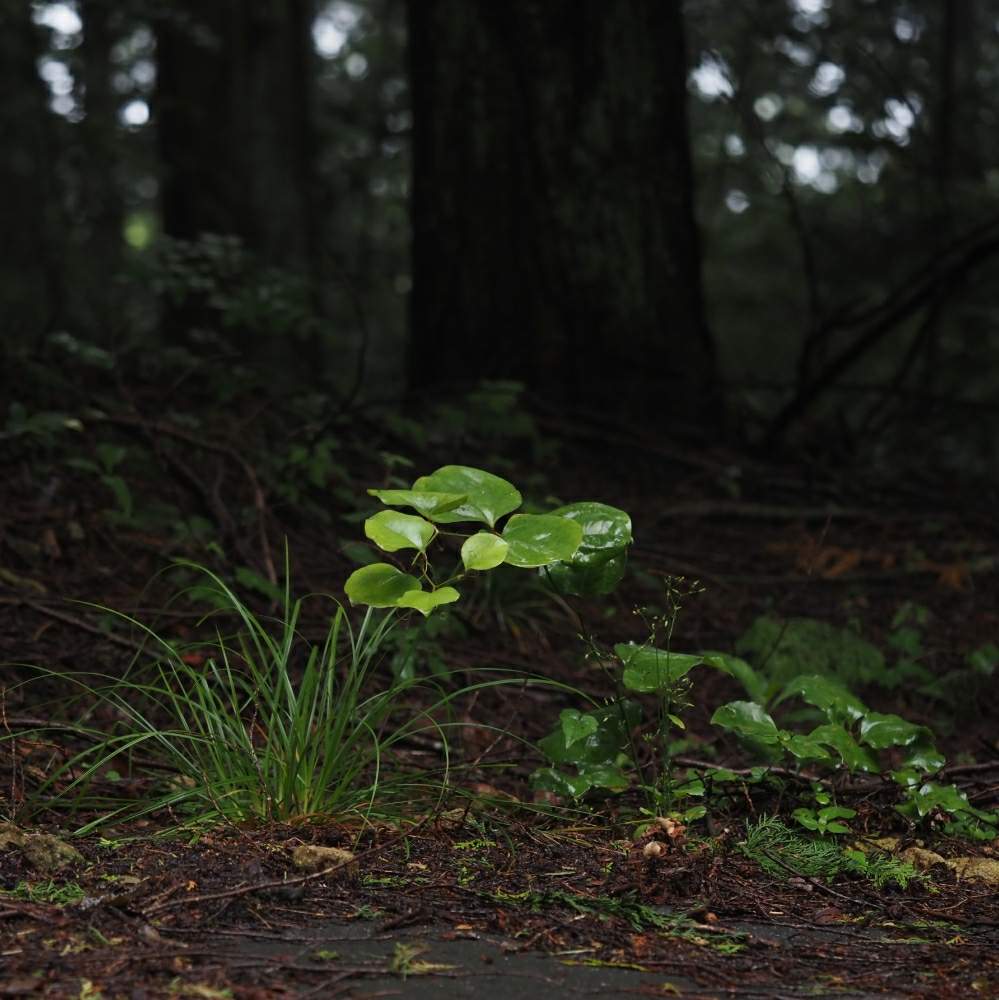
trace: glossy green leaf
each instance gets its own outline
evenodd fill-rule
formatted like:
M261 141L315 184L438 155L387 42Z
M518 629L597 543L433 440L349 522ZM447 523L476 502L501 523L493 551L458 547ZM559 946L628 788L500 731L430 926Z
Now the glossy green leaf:
M386 552L391 552L411 548L424 551L437 533L437 528L422 517L391 510L384 510L370 517L364 523L365 535Z
M876 757L870 750L858 744L850 732L839 723L827 723L816 728L807 736L812 740L833 748L849 771L860 771L868 773L877 773L880 767Z
M597 719L590 714L581 714L577 709L565 709L560 714L560 721L566 749L571 748L573 744L595 733L599 726Z
M509 519L503 529L503 538L509 546L505 561L509 564L524 568L535 568L571 558L579 546L583 531L577 523L555 515L516 514Z
M412 490L465 495L465 500L452 509L434 512L433 519L441 523L451 523L470 520L483 522L492 528L500 517L518 508L522 502L521 494L506 480L477 468L453 465L441 467L429 476L421 477L414 482Z
M864 717L868 711L867 707L843 686L828 677L818 674L797 676L787 683L777 703L790 697L798 696L810 704L823 710L830 722L853 722Z
M460 597L459 592L452 587L445 586L429 592L422 591L408 591L398 598L396 606L413 608L421 612L425 617L438 607L457 601Z
M742 658L729 654L714 652L702 654L704 663L729 675L739 682L752 700L762 705L766 703L768 694L768 685L766 679L759 674Z
M694 667L705 662L700 655L674 653L632 643L621 643L614 646L615 653L624 665L623 685L630 690L645 693L665 693L671 685L684 676Z
M902 763L902 767L914 768L924 772L935 772L941 769L946 763L946 759L935 746L928 742L918 741L910 753L906 755Z
M382 608L399 606L399 599L411 591L420 591L421 587L420 583L415 577L403 573L395 567L384 563L377 563L357 569L347 579L344 589L352 604L363 604Z
M579 775L590 782L591 787L602 788L613 791L624 791L629 787L630 781L621 768L613 765L584 765L579 767Z
M455 509L467 499L465 493L455 493L393 489L368 489L368 493L376 497L388 506L405 506L412 507L428 518L440 520L438 516Z
M532 786L537 789L550 792L561 797L576 799L581 798L592 787L592 783L588 778L581 775L573 776L560 771L554 768L537 769L532 775L531 780Z
M724 705L715 711L710 721L713 724L743 736L773 745L779 743L780 733L772 717L760 706L754 702L736 701Z
M926 782L910 793L910 800L915 806L917 812L920 817L926 816L935 809L939 809L949 813L954 814L972 810L966 794L954 785L943 785L933 782Z
M932 734L924 727L909 722L894 714L869 713L860 723L860 741L875 749L883 749L896 746L910 746L918 743L922 745L932 740Z
M631 519L627 513L611 506L595 502L582 502L559 507L552 514L568 518L580 524L583 533L580 545L571 560L554 563L545 570L547 577L559 593L580 596L600 596L610 593L622 579L626 564L626 548L632 542Z
M585 551L581 547L569 562L559 561L546 568L543 573L559 594L587 597L598 597L611 593L623 578L627 563L627 557L624 551L603 550Z
M597 502L579 502L560 507L550 513L578 522L582 529L581 546L590 550L620 550L632 542L632 526L630 516L625 512L617 508Z
M556 764L572 763L579 766L615 763L619 754L628 748L630 730L636 726L641 716L641 710L637 703L624 700L581 714L591 716L596 722L596 728L583 738L567 745L565 732L561 725L546 737L539 741L538 746L546 756Z
M490 532L480 532L464 540L461 549L461 557L466 570L484 571L494 568L502 563L506 557L508 549L508 543L502 538Z
M827 759L831 756L822 745L806 736L785 731L780 732L780 744L795 758L805 760L822 760Z

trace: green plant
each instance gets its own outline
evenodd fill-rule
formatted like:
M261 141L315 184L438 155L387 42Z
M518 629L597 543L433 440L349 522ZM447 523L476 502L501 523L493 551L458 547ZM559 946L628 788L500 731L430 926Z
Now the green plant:
M774 817L765 817L754 824L748 824L746 838L738 845L741 852L769 873L785 879L792 876L828 880L850 875L864 878L879 890L892 881L903 890L913 881L924 881L926 877L918 872L908 863L883 853L867 853L852 849L842 849L830 840L803 837L795 833Z
M186 648L177 646L135 620L120 615L144 635L157 655L149 676L136 667L126 678L96 685L77 680L86 693L111 706L123 721L119 732L108 735L88 729L95 745L78 754L50 776L34 798L51 803L51 798L102 811L102 817L85 827L167 808L190 824L252 818L285 819L319 813L368 812L377 798L384 800L414 786L398 773L388 782L381 764L392 747L418 728L439 727L427 714L397 722L402 697L414 684L402 679L383 686L371 683L371 673L393 621L369 611L356 628L336 603L325 639L319 644L308 642L297 630L303 600L292 600L286 577L282 616L273 622L257 617L220 576L193 564L182 564L204 576L233 633L224 633L217 618L214 638ZM94 779L140 750L154 753L171 775L141 800L119 800L90 791ZM442 695L435 708L446 707L453 695Z
M770 759L789 757L795 761L832 769L842 768L850 772L889 773L902 791L905 799L897 808L905 817L920 820L936 812L948 813L954 822L974 825L981 822L986 833L999 823L999 815L975 809L968 803L967 796L953 785L942 785L928 779L943 767L947 759L937 750L931 730L895 715L874 712L843 686L823 675L799 675L788 682L774 702L775 707L793 698L812 706L825 721L804 733L783 729L758 702L734 701L718 708L710 722L735 734L757 752ZM705 661L747 678L749 668L743 661L735 671L729 659L719 654L707 654Z
M58 883L51 879L35 882L19 881L13 890L0 890L0 895L15 899L38 903L48 903L61 906L78 903L85 898L85 892L76 882Z
M703 656L671 652L673 631L684 600L701 589L679 577L665 580L666 611L661 614L643 614L649 637L645 644L617 643L611 657L590 640L589 657L606 671L618 694L608 705L599 705L585 712L570 708L561 712L559 727L538 745L554 766L536 771L531 779L535 787L577 800L594 788L618 793L637 781L652 814L657 815L673 810L684 798L704 796L704 784L699 778L676 780L672 764L672 731L685 729L682 713L690 704L690 670L708 662ZM650 721L643 725L643 710L634 695L654 696L656 708ZM680 818L695 819L705 815L705 806L698 804L684 809Z
M407 568L417 576L386 562L372 563L352 572L344 587L350 602L378 608L410 608L429 616L438 607L458 601L461 595L454 585L474 573L488 572L503 564L525 569L544 569L547 579L558 593L600 595L608 593L622 578L632 522L625 512L601 503L573 503L544 514L513 513L522 505L522 494L507 480L475 468L451 465L416 480L409 489L369 489L369 493L389 507L408 507L419 512L414 515L391 509L378 512L364 521L365 535L386 553L416 550ZM460 541L459 559L442 572L431 565L428 550L435 541ZM480 523L488 528L467 535L450 530L448 526L465 522Z

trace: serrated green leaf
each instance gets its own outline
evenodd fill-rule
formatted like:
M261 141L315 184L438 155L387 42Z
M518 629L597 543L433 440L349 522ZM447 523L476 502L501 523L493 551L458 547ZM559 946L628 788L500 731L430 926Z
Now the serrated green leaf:
M932 741L932 735L925 727L911 723L893 714L870 713L860 722L860 741L875 749L883 749L896 746L910 746L918 743L923 745Z
M465 494L465 500L449 511L435 511L432 516L434 520L444 524L470 520L483 522L492 528L500 517L518 508L522 502L522 496L511 483L497 476L473 467L451 465L442 467L431 474L417 479L413 485L413 490L419 492L429 491L453 494Z
M364 523L365 535L384 551L391 552L409 548L424 551L437 533L437 529L428 521L421 517L392 510L384 510L368 518Z
M831 723L850 723L862 718L867 714L868 710L866 706L842 685L824 675L799 675L787 683L777 703L797 695L808 703L822 710Z
M821 760L829 758L829 753L821 744L803 735L782 731L780 735L780 744L797 759L810 760Z
M582 535L582 528L573 521L554 515L515 514L507 521L502 534L509 547L505 559L506 563L523 568L535 568L571 558L579 546Z
M665 693L676 681L684 676L694 667L704 662L702 656L670 652L632 643L621 643L614 646L615 653L624 665L623 685L630 690L643 693Z
M384 563L377 563L357 569L348 578L344 587L346 593L352 604L362 604L382 608L399 606L399 599L408 592L421 590L420 582L415 577L403 573L395 567Z
M781 736L773 718L760 706L754 702L736 701L724 705L717 709L710 720L711 724L716 725L745 737L752 738L771 745L777 744Z
M430 592L413 590L405 592L396 601L396 606L413 608L419 611L426 617L436 608L459 600L460 594L454 587L444 586Z
M860 746L854 739L851 733L838 723L829 723L817 727L808 734L809 739L831 747L835 750L848 770L875 773L879 771L880 767L876 757L865 747Z
M490 532L480 532L466 539L461 548L461 557L466 570L486 571L499 565L505 560L508 550L508 543L502 538Z
M454 493L397 489L369 489L367 492L389 506L406 506L414 508L427 518L440 521L440 516L460 506L466 499L465 493Z

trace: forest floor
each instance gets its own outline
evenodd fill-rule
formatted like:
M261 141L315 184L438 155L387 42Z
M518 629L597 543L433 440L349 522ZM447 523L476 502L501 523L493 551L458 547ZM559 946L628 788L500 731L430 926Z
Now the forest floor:
M135 655L134 640L77 600L110 607L188 635L198 615L172 606L161 571L173 556L199 556L190 539L108 513L111 473L69 471L24 455L0 488L0 662L7 664L0 768L0 890L0 996L111 997L518 996L553 990L582 994L720 997L999 997L999 909L996 884L961 875L951 858L997 859L999 843L951 838L930 826L913 827L893 810L893 784L875 780L853 798L855 837L894 837L898 848L932 849L925 877L903 888L848 878L827 881L764 871L738 849L747 823L773 811L786 815L799 788L746 783L712 804L707 820L635 833L636 801L626 795L574 809L537 801L526 780L541 759L524 744L548 733L568 699L557 692L498 687L461 707L466 728L453 753L467 765L442 808L364 824L338 818L170 832L171 817L160 815L70 836L81 817L46 809L21 822L33 788L79 747L73 730L38 732L37 717L51 711L52 683L22 685L29 663L60 671L123 671ZM643 637L633 607L656 602L657 574L699 579L706 590L688 600L675 628L675 649L730 649L761 614L851 625L886 653L914 655L945 682L931 699L910 683L862 693L871 705L933 728L954 780L982 810L999 806L999 695L994 678L973 685L964 667L968 654L999 640L999 525L988 497L974 490L960 497L941 483L767 462L734 453L695 451L581 431L542 460L520 455L521 477L546 469L536 495L598 499L630 511L635 525L634 572L610 602L579 607L581 619L606 642ZM243 562L261 574L281 558L274 540L287 536L296 590L336 593L352 567L339 545L361 536L359 520L322 522L290 498L279 502L229 427L184 443L184 428L147 425L169 454L132 491L135 509L151 494L200 508ZM600 679L586 669L575 616L514 591L502 604L473 603L459 633L429 639L451 669L499 666L542 673L600 695ZM739 694L727 677L698 678L677 765L743 768L747 759L707 723L715 707ZM384 429L343 456L357 489L380 484L404 444ZM448 461L491 467L479 448L415 455L413 477ZM23 845L32 830L55 836L78 851L41 860ZM312 869L295 864L302 845L349 849L353 856ZM497 741L484 729L487 721L519 737Z

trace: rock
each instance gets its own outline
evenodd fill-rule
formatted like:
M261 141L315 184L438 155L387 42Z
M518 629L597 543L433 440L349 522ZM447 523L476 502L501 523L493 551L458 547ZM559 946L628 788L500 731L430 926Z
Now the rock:
M955 873L959 879L984 882L993 885L999 885L999 860L979 857L950 858L946 863Z
M353 861L355 856L351 851L340 848L306 844L294 848L292 855L292 862L297 868L312 869L317 869L339 865L345 865Z
M26 832L9 823L0 824L0 849L13 847L20 850L28 862L38 871L44 873L54 872L72 864L82 863L84 859L82 855L76 848L49 834Z

